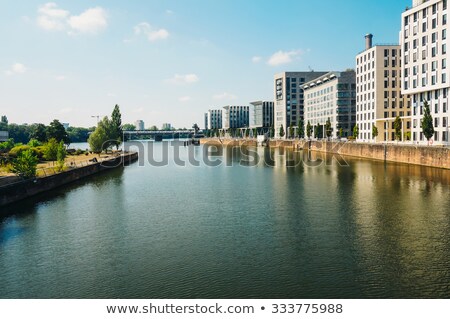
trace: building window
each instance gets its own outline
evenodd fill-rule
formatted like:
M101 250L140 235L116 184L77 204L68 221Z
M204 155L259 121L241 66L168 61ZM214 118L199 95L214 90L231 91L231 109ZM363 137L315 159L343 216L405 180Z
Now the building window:
M446 38L446 29L443 29L442 34L442 39L445 40Z
M442 73L442 83L446 83L446 73Z
M443 16L443 25L446 25L447 23L447 16L445 13Z
M432 29L435 29L437 25L437 21L435 17L432 21Z
M443 44L442 47L442 54L446 54L446 44Z

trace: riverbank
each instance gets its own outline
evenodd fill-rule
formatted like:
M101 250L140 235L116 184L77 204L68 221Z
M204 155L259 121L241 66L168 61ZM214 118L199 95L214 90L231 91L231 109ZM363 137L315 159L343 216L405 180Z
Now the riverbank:
M375 144L351 142L327 141L289 140L271 140L268 144L269 147L278 147L319 152L324 153L378 160L389 162L403 163L431 167L446 169L450 169L450 148L437 146L425 146L398 144ZM252 139L202 139L201 144L232 146L257 146L256 140Z
M138 158L138 152L120 154L119 156L99 162L93 162L85 166L72 168L63 172L57 174L20 181L15 183L0 187L0 206L4 206L56 188L61 186L78 180L98 173L103 171L120 167L136 161Z

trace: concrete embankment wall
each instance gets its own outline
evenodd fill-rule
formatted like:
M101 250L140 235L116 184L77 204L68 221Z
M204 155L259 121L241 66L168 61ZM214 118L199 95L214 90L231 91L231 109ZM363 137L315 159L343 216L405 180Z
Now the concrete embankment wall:
M450 169L450 148L440 147L389 144L374 144L347 142L332 142L312 141L310 142L303 142L299 147L308 150L329 153L333 153L342 155L386 161L419 165L439 168Z
M294 140L271 140L268 147L277 147L290 148L298 150L302 149L320 152L339 154L345 156L350 156L392 162L404 163L439 168L450 169L450 150L448 147L407 145L397 144L376 144L349 142L336 142L316 141ZM224 139L220 140L212 138L202 140L202 144L220 145L229 146L240 146L245 145L256 146L257 144L254 139L243 140L239 139Z
M35 195L54 189L58 187L83 178L103 171L116 168L138 160L138 153L131 153L98 163L93 163L90 165L65 171L61 173L46 177L27 180L6 186L0 187L0 206L1 206L16 202L29 197Z

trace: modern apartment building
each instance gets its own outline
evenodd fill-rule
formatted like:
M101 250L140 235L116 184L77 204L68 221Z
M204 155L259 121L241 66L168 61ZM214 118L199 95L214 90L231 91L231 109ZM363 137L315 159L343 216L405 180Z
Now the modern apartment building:
M206 129L210 130L221 129L222 127L222 110L218 109L211 109L205 114L206 120L205 118L206 124Z
M356 56L356 77L357 93L356 120L359 130L358 140L369 142L386 141L395 141L395 136L394 121L398 115L402 122L402 140L410 139L411 131L411 105L409 97L401 94L401 67L402 53L399 45L380 45L372 46L372 33L366 36L366 45L365 50ZM378 136L373 137L373 126L377 128Z
M412 102L412 141L418 143L428 143L423 135L421 125L423 114L424 102L427 101L433 118L435 134L432 140L434 144L449 145L449 105L448 97L450 85L447 64L448 56L447 47L448 7L447 0L413 1L413 7L402 14L402 24L400 36L400 40L403 51L402 76L402 93L410 95Z
M249 106L224 106L222 116L222 128L226 130L232 128L244 128L249 126Z
M142 120L137 120L135 123L136 130L143 131L145 129L144 126L144 121Z
M328 119L331 123L331 137L336 138L340 136L339 133L342 128L342 136L346 137L350 135L355 124L356 118L356 80L355 73L353 70L344 72L330 72L304 84L301 88L303 89L305 97L304 104L304 117L305 133L308 121L314 127L320 137L326 137L325 126Z
M256 101L250 103L250 110L249 108L250 116L249 114L250 120L250 128L267 129L271 128L274 124L274 101Z
M172 130L172 125L169 123L163 123L162 126L162 130L168 130L166 131Z
M301 85L327 73L325 72L317 72L312 71L308 72L285 72L274 75L274 90L275 94L274 101L275 101L274 108L274 119L275 137L280 138L279 133L281 125L283 125L285 132L287 127L291 126L297 126L299 121L304 115L304 96L303 89L301 89Z

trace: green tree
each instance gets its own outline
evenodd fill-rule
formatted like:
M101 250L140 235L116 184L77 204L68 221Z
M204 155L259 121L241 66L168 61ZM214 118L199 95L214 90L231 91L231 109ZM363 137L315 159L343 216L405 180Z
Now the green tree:
M31 178L35 178L37 170L38 158L31 149L28 149L19 154L17 158L12 162L12 166L11 171L20 177L26 179Z
M358 125L355 125L353 128L353 136L356 140L358 138L359 134L359 129Z
M31 125L30 132L30 138L33 139L34 139L42 143L47 141L47 129L45 125L41 123L39 123Z
M0 131L7 131L8 129L8 120L6 116L7 115L3 115L2 117L1 115L0 126Z
M152 131L158 131L158 127L154 125L152 126L151 126L149 130Z
M401 130L402 128L402 122L399 116L397 116L394 121L395 138L397 141L401 140L402 136Z
M339 130L339 138L342 138L344 136L344 132L342 126Z
M122 130L125 131L132 131L136 130L136 126L132 124L125 124L122 126Z
M299 138L303 138L305 137L305 133L304 122L302 118L300 118L300 120L298 122L298 136Z
M306 127L306 132L308 139L310 139L312 135L313 129L313 128L309 120Z
M67 154L66 152L66 148L63 142L64 141L61 141L58 146L57 151L57 169L59 172L63 171L65 164L65 159Z
M427 101L425 101L424 104L424 113L423 117L421 121L422 127L422 131L428 142L428 146L430 140L434 135L434 131L433 120L432 116L430 112L429 105Z
M89 136L89 133L94 131L96 129L95 128L91 130L87 128L77 127L69 127L67 130L68 135L71 142L72 143L82 142L86 142Z
M106 150L109 146L108 139L109 141L108 133L109 125L109 121L107 117L106 117L98 123L97 127L94 132L89 135L88 141L91 151L100 155L100 153L104 150Z
M55 161L57 160L58 149L59 145L58 141L54 138L50 138L46 144L44 144L43 152L43 156L45 160L54 162Z
M320 128L321 126L319 122L315 127L314 125L314 134L315 138L319 138L320 136Z
M9 152L13 147L14 149L14 140L11 138L6 141L2 143L0 143L0 153L3 152Z
M291 124L289 128L289 138L295 138L294 133L295 135L295 131L293 125Z
M70 144L70 141L67 133L64 127L59 121L60 120L54 119L47 128L47 139L49 140L52 138L56 139L56 141L63 141L63 143L67 145Z
M330 118L328 118L325 125L325 129L327 138L330 138L332 134L332 130Z
M122 123L120 109L119 105L116 104L113 110L110 123L112 127L110 128L111 134L110 139L112 144L118 149L119 145L123 142L123 136Z
M26 144L29 142L30 138L30 128L28 125L24 124L20 125L16 124L8 124L8 128L9 136L10 138L14 139L15 143L21 143Z
M31 147L37 147L42 145L42 143L35 139L30 139L30 140L27 145Z
M281 125L279 130L279 134L282 139L285 135L285 133L283 125Z
M376 125L373 125L372 130L372 138L375 139L376 139L376 138L378 135L378 129Z

